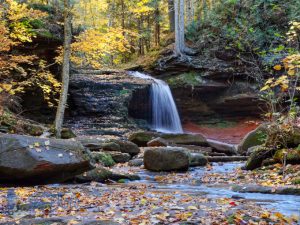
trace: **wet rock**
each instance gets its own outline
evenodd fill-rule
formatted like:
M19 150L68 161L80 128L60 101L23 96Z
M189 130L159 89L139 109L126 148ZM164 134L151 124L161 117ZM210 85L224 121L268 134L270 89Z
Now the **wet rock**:
M159 137L157 138L156 138L148 142L147 145L149 147L164 147L168 146L168 142L164 139Z
M92 156L96 163L99 163L106 167L110 167L115 165L115 161L113 160L112 155L106 152L91 152Z
M243 193L254 193L273 194L292 195L300 195L300 188L294 187L279 187L273 188L275 187L270 187L258 185L235 185L230 188L233 190L233 191Z
M0 152L1 156L0 161L0 182L17 183L34 183L38 184L43 183L51 183L64 181L91 169L90 160L89 156L81 144L77 141L53 139L40 138L18 135L7 135L0 135Z
M140 158L136 159L133 159L128 162L128 165L134 167L139 167L143 165L144 165L144 163L143 159L138 159Z
M188 169L189 167L189 161L190 157L188 152L186 149L177 147L160 147L156 148L148 147L149 148L145 148L144 159L144 165L146 169L153 171L174 171L178 170L183 171Z
M103 145L107 142L107 140L102 138L85 137L79 137L75 139L77 140L85 147L91 150L92 151L97 151L101 150Z
M253 170L262 166L263 161L268 158L272 157L275 151L275 150L261 146L258 146L254 152L250 155L248 160L245 166L245 169L248 170Z
M92 170L84 173L84 174L77 176L76 177L76 181L81 182L89 182L93 181L100 182L104 182L108 180L110 180L117 181L121 179L130 180L138 180L140 179L139 176L135 175L127 174L122 174L116 173L104 168L100 167Z
M131 158L131 155L127 153L115 152L108 152L111 156L114 162L119 163L124 163L128 162Z
M178 145L173 145L177 147L182 147L187 149L191 152L197 153L201 153L205 155L208 155L213 154L213 149L211 147L207 147L192 145L180 145L176 144ZM225 155L224 153L217 153L215 154L220 154Z
M205 137L199 134L163 134L160 136L171 144L191 145L200 146L209 146Z
M158 133L153 132L141 131L142 132L137 132L130 134L129 139L128 137L129 141L130 141L134 143L140 147L146 147L148 142L159 136Z
M230 162L245 161L249 158L245 156L208 156L207 159L210 162Z
M242 155L247 155L247 152L249 148L256 146L261 145L266 141L267 135L266 125L262 124L264 125L260 125L256 130L252 131L245 136L241 142L238 147L238 153Z
M206 166L208 162L207 158L202 154L200 153L191 153L190 156L190 166L194 167L201 166Z
M207 140L210 147L212 147L215 152L224 153L227 155L237 155L237 149L235 145L225 143L213 140Z

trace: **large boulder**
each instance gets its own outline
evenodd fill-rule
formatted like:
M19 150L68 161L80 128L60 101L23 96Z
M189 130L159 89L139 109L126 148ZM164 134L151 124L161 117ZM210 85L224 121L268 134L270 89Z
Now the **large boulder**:
M188 150L184 148L176 147L160 147L156 148L148 147L149 148L145 148L144 157L144 165L146 169L153 171L176 171L180 170L181 171L188 170L190 161L190 156Z
M238 153L242 155L246 155L249 148L256 146L261 145L266 141L267 135L267 130L266 125L262 124L253 131L252 131L246 135L238 146Z
M0 181L10 183L35 183L33 184L60 182L67 180L92 168L90 164L90 159L83 146L77 141L53 139L39 138L28 136L6 134L0 136Z
M202 154L200 153L191 153L190 156L190 166L194 167L199 166L206 166L208 162L207 158Z

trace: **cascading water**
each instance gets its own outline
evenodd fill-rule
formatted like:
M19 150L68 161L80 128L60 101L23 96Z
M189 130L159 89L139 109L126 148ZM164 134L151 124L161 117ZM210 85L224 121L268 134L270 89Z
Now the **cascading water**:
M130 72L129 74L135 77L143 79L148 79L153 80L151 87L151 94L150 98L152 107L152 129L160 132L169 133L184 133L182 128L180 119L175 102L174 101L170 88L167 83L161 80L157 79L145 74L138 72Z

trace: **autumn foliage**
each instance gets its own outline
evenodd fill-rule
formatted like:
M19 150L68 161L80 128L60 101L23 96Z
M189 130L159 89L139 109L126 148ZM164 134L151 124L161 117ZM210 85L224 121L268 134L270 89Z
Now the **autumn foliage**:
M31 90L40 89L49 105L52 106L55 102L55 95L59 90L60 84L46 68L45 62L38 59L36 55L20 53L19 49L28 43L32 42L36 35L31 26L31 22L37 19L42 19L47 17L47 13L29 8L28 5L19 3L14 0L5 0L4 3L0 7L0 19L1 17L0 26L0 93L3 100L3 96L8 94L12 96L25 92L27 90Z

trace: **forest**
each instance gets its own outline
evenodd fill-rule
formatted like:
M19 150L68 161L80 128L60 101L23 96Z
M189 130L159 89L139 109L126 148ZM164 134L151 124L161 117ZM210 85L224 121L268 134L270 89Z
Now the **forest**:
M237 225L300 224L300 0L32 0L0 0L0 225L199 225Z

